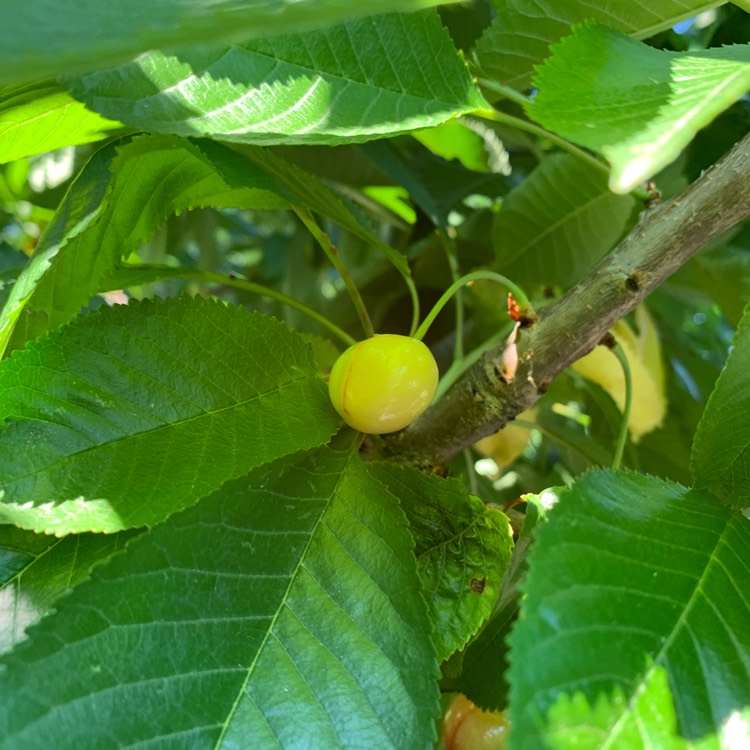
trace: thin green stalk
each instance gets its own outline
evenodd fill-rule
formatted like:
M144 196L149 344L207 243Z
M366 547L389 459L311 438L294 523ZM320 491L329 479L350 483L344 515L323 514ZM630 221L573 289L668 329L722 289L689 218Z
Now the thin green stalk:
M469 492L473 495L478 495L479 491L474 464L474 458L470 448L466 448L463 452L467 468L467 472L469 485Z
M461 361L464 353L463 342L464 314L464 304L463 287L456 292L454 361ZM460 276L455 239L446 232L438 229L438 233L446 255L450 271L452 282L457 282Z
M308 209L300 207L294 207L294 211L313 236L325 253L331 263L338 272L345 284L359 317L367 337L374 335L374 327L359 290L334 245L326 233L320 228L312 214Z
M495 109L483 109L474 111L475 115L497 122L510 125L519 129L533 134L539 137L548 139L559 147L602 172L609 175L609 166L584 150L555 134L529 121L499 111Z
M440 379L436 393L433 401L438 401L451 386L469 369L474 365L485 352L493 348L508 337L511 329L509 327L497 333L488 339L469 353L461 360L457 360L453 362Z
M308 317L327 329L345 344L350 346L356 343L355 339L321 314L290 296L276 290L235 276L209 271L185 268L180 270L180 274L172 273L171 277L191 278L200 281L219 284L251 292L277 301L294 309ZM128 264L127 268L142 269L151 269L158 268L158 266L146 264ZM178 269L167 267L173 272Z
M482 87L498 93L508 99L517 103L522 106L526 105L532 101L531 99L520 92L512 88L487 78L478 78L477 83Z
M435 304L413 335L415 339L421 340L437 316L453 295L462 287L468 283L478 280L489 280L504 285L509 289L522 311L530 310L530 304L525 294L516 284L506 277L498 273L486 270L479 270L465 275L456 280L444 293Z
M611 468L615 470L620 468L628 434L628 425L631 408L632 398L632 381L630 369L624 350L619 343L612 351L618 359L622 367L625 380L625 402L620 429Z
M500 123L510 125L519 129L549 140L564 150L609 176L610 167L604 162L563 138L531 122L499 111L495 109L480 109L472 113L477 116ZM529 98L510 88L494 82L488 79L479 79L479 84L504 96L513 101L522 105L526 105L532 103ZM631 191L631 195L641 201L649 201L654 197L649 191L636 187Z

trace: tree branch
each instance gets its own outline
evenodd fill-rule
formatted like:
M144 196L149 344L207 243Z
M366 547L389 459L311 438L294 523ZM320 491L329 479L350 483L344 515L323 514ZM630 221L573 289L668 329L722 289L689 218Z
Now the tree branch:
M453 387L416 422L385 440L384 455L425 468L442 464L478 439L493 433L530 406L545 392L553 377L594 348L614 323L636 307L647 295L714 238L750 214L750 138L749 134L679 196L664 204L647 210L631 233L582 280L559 300L542 311L534 324L518 329L515 343L518 365L513 380L507 380L508 351L504 345L488 352Z

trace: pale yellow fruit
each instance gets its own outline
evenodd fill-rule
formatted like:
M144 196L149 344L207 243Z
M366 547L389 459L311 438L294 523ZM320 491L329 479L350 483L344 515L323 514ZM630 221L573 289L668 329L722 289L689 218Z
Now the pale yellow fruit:
M509 724L504 711L483 711L462 694L458 694L454 699L444 715L443 730L443 743L446 750L505 750Z
M473 447L483 456L492 457L501 472L518 459L528 445L531 434L530 428L509 422L505 427L496 433L480 440ZM530 409L518 415L517 419L529 422L535 421L536 409Z
M656 329L645 305L640 305L635 312L635 319L639 329L638 334L622 319L610 330L624 351L630 368L632 387L632 401L628 427L632 441L637 442L647 433L661 426L667 409L661 348ZM571 369L589 380L598 384L610 395L622 413L625 403L625 380L621 365L615 354L606 346L597 346L594 350L573 364Z
M430 404L436 392L439 376L437 365L433 356L425 344L411 337L392 334L374 336L354 344L341 354L332 369L329 380L329 396L334 407L348 424L359 431L374 434L383 434L403 429L425 411Z

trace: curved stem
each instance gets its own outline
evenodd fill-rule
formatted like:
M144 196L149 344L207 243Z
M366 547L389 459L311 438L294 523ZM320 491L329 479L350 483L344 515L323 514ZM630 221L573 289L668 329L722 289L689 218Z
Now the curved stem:
M417 288L410 274L404 273L399 269L398 269L407 286L412 304L412 319L410 327L410 335L412 335L418 326L420 311L420 305Z
M499 111L495 109L480 109L473 112L477 116L500 123L509 125L523 131L531 133L539 137L545 138L572 155L587 163L609 177L610 168L607 164L586 151L563 138L531 122ZM507 87L487 79L479 79L478 83L486 88L501 94L514 101L523 105L532 104L532 100L517 92ZM632 196L641 201L650 201L654 196L648 191L641 188L634 188L631 192Z
M464 307L463 289L459 288L456 293L455 330L454 362L462 360L464 352L463 345ZM451 275L452 282L456 282L460 277L455 240L446 232L439 229L438 232L448 263Z
M514 282L498 273L486 270L480 270L465 275L456 280L443 294L430 311L412 337L421 340L444 306L459 289L470 282L478 280L489 280L506 286L511 292L522 311L530 310L530 304L524 292Z
M628 361L622 346L618 343L612 351L618 359L622 367L625 380L625 401L620 429L611 468L614 470L620 469L625 446L627 441L629 417L631 409L632 399L632 381L630 369Z
M200 281L219 284L251 292L267 298L273 299L296 310L326 328L348 347L356 343L355 339L321 314L295 299L283 293L268 287L231 275L197 269L181 269L165 266L165 270L169 270L171 278L180 277L193 279ZM159 269L158 265L142 264L126 264L125 267L132 269Z
M503 96L508 99L517 103L523 106L531 102L532 100L517 90L488 78L482 77L477 79L477 83L482 87L490 90Z
M440 379L433 401L438 401L451 386L468 370L477 362L484 353L494 348L507 338L512 327L508 326L497 333L470 352L461 359L453 362Z
M341 258L336 248L326 233L321 229L308 209L300 207L293 207L294 211L316 240L325 253L331 263L338 272L345 284L359 317L367 337L374 335L374 327L358 288Z

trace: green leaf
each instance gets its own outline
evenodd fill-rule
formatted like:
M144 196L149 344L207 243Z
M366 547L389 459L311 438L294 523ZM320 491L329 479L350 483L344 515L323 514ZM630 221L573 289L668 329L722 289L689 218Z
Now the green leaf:
M0 315L0 352L10 342L14 348L72 319L99 289L100 282L114 270L116 264L149 237L167 217L176 212L209 205L266 208L286 207L288 203L277 195L283 190L276 182L250 164L236 165L236 156L217 144L201 144L203 149L183 139L167 136L142 136L106 146L93 157L73 184L44 234L28 266L19 279Z
M585 21L595 21L640 39L654 35L717 5L716 0L652 0L646 3L591 2L584 0L493 0L497 13L493 22L476 45L475 52L484 71L499 81L519 89L528 88L536 65L542 62L549 54L549 47L570 32L571 27Z
M283 0L164 0L157 4L144 0L137 0L114 7L95 0L29 0L23 3L14 2L6 7L0 39L0 81L12 81L78 72L126 61L140 53L155 49L168 49L200 43L227 43L270 34L315 28L370 14L396 10L411 11L437 4L434 0L366 0L356 3L344 3L339 0L307 0L303 2ZM443 4L457 0L439 0Z
M399 498L415 539L418 570L433 622L433 636L439 662L445 661L451 654L464 646L489 616L500 591L500 584L511 557L512 533L507 517L497 509L487 507L478 498L467 495L460 482L427 475L414 469L388 464L372 464L367 469Z
M746 593L750 562L750 521L705 493L639 474L598 470L585 475L562 498L545 525L539 528L530 557L521 616L511 636L511 733L516 748L554 747L553 738L567 729L583 698L596 711L596 741L586 747L645 747L645 736L659 736L669 715L652 715L640 697L645 690L663 706L669 699L661 669L667 673L681 736L696 741L713 735L734 712L746 705L750 689L750 599ZM567 712L560 708L567 699Z
M495 218L492 236L498 267L520 283L570 285L592 268L613 246L625 228L634 206L633 197L616 195L608 190L606 173L568 154L555 154L546 158L534 172L507 196Z
M85 578L94 564L106 559L123 548L126 542L142 532L135 530L108 535L94 534L72 535L59 539L26 531L10 525L0 526L0 653L4 653L21 641L28 626L37 622L52 609L57 600Z
M549 746L555 750L574 750L606 746L626 749L640 747L664 750L678 750L688 747L686 741L677 735L677 721L666 670L661 667L653 667L647 675L641 689L628 706L628 699L617 687L609 699L602 694L598 696L594 705L590 705L583 693L576 693L571 697L565 692L550 710L550 724L556 728L548 733ZM617 735L616 744L609 744L611 715L617 712L627 712L632 718Z
M438 703L435 660L406 522L395 498L367 474L358 456L324 449L307 455L286 458L234 482L134 542L60 603L57 613L34 628L28 640L4 659L5 669L0 675L0 729L5 750L34 750L58 746L60 737L73 748L127 747L302 748L431 748Z
M693 262L695 274L693 278L699 286L709 293L731 325L735 326L739 325L746 304L750 297L750 248L730 244L706 249L696 255Z
M324 144L351 143L424 128L487 105L473 83L464 62L433 10L415 14L391 14L379 15L317 31L264 38L236 46L186 51L172 56L156 50L125 65L67 81L71 93L95 111L141 129L191 136L210 136L224 141L259 144Z
M100 140L110 131L121 125L88 110L85 106L71 97L63 87L54 81L46 80L22 85L8 86L0 90L0 164L72 145L77 145Z
M508 635L517 615L520 599L519 587L526 573L526 562L537 526L546 520L546 512L549 505L556 502L562 491L555 489L550 489L536 495L523 495L527 503L523 527L514 546L510 562L505 574L499 599L495 604L491 619L460 656L460 671L450 683L450 689L461 692L484 710L505 710L507 706Z
M733 346L723 370L709 399L695 435L691 457L691 470L696 487L709 489L732 507L744 508L750 505L750 423L747 418L750 411L750 305L747 305L733 342Z
M211 492L227 480L275 458L324 443L339 425L306 343L274 319L209 300L182 298L103 308L33 343L0 364L0 442L5 448L0 454L0 519L30 529L59 534L82 531L110 531L153 524Z
M450 162L431 153L427 148L413 144L408 152L404 152L390 141L377 141L359 147L397 183L406 188L412 201L418 205L436 226L447 230L450 212L458 206L462 200L471 195L480 194L496 197L507 192L507 179L503 174L471 172L456 162Z
M410 277L410 270L405 256L380 239L375 230L367 227L352 211L333 190L316 177L301 169L294 164L264 148L246 145L233 145L233 149L273 178L293 203L304 206L330 219L345 229L378 249L404 277Z
M618 193L626 193L673 161L700 128L704 127L750 89L750 44L680 53L658 50L611 29L586 25L577 29L553 48L553 53L538 70L534 80L539 93L526 109L530 117L542 125L576 143L601 152L611 163L610 189Z

